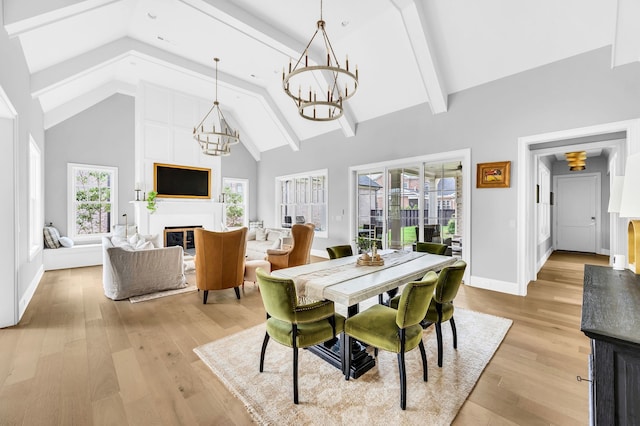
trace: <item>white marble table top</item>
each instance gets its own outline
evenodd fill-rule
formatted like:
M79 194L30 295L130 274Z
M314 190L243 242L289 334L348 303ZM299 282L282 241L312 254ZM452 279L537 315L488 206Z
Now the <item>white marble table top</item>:
M458 259L451 257L424 253L420 253L415 259L380 270L372 267L372 273L346 280L324 288L321 293L324 298L345 306L352 306L377 295L411 281L421 279L425 273L431 270L438 271L447 266L454 263ZM355 267L358 256L346 257L273 271L272 275L277 277L294 279L298 275L307 274L344 265L351 264Z

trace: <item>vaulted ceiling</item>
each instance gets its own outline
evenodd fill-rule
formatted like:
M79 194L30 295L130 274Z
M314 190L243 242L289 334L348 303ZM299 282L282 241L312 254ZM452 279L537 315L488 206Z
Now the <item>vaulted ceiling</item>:
M31 76L32 96L40 101L48 128L118 92L134 96L141 80L213 101L215 90L214 57L220 57L218 97L223 111L240 131L248 150L259 160L261 152L285 145L297 150L301 141L338 129L347 137L355 135L358 123L426 102L432 114L446 114L449 94L605 46L612 45L612 67L640 59L640 28L635 17L640 16L640 3L635 0L541 0L534 2L515 2L511 0L324 0L323 15L331 41L339 59L349 55L350 63L358 65L360 82L358 93L345 103L346 114L339 120L320 123L302 119L292 101L282 92L282 70L292 57L295 62L314 32L320 13L320 0L39 0L4 0L4 27L10 36L19 38Z

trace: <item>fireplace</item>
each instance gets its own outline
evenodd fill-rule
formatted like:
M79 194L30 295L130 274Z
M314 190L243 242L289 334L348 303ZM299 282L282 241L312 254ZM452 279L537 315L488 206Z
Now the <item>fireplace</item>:
M190 226L168 226L164 228L164 247L175 246L182 246L185 252L193 256L195 253L194 228L202 228L202 225L194 225Z

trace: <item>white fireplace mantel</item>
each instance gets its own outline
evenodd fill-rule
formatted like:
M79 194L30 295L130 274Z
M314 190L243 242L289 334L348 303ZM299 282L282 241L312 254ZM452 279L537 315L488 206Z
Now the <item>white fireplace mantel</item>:
M215 202L198 200L169 200L161 199L156 201L157 210L153 213L148 212L146 201L130 201L134 205L135 221L138 227L138 232L142 234L162 235L165 227L188 226L201 226L205 229L218 231L222 230L222 226L224 218L224 204Z

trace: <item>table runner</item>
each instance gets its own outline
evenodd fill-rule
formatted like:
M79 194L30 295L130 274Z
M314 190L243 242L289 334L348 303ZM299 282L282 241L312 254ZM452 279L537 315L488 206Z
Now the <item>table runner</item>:
M316 300L320 300L324 299L324 288L352 279L372 273L394 266L410 261L425 255L425 253L417 252L413 252L397 251L380 256L384 259L384 265L376 266L372 266L358 265L354 256L354 262L349 264L337 266L306 274L302 274L292 278L295 284L299 300L303 303L309 303Z

